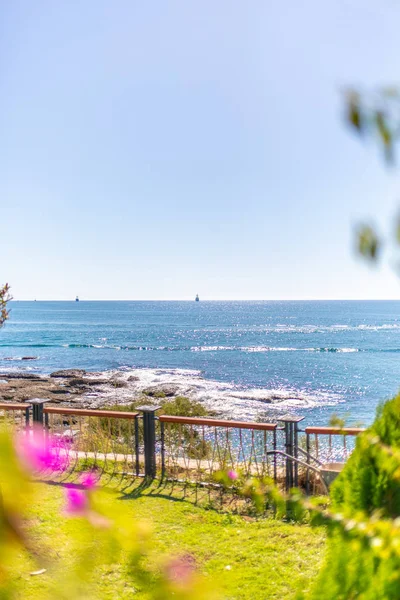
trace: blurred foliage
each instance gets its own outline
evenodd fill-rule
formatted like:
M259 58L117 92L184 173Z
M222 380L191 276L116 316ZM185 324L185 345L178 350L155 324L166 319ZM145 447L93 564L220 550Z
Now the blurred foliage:
M385 160L389 164L393 163L395 158L395 151L394 146L400 135L400 92L397 88L391 87L383 87L368 93L361 92L355 89L350 89L346 91L345 98L346 107L345 112L346 120L351 129L358 135L365 139L369 136L376 140L382 148Z
M357 235L357 249L360 255L365 258L371 261L375 261L378 258L381 247L381 242L378 237L374 229L369 225L361 225L358 230Z
M367 93L354 89L347 90L345 94L345 115L346 121L351 130L363 140L372 139L382 148L384 159L387 165L393 165L396 159L395 152L395 146L400 136L400 89L393 87L382 87L372 92ZM356 234L356 250L362 257L371 262L377 261L382 253L383 241L373 226L369 224L361 224L358 228ZM393 243L396 249L400 244L400 219L399 216L396 220L391 242Z
M332 496L333 504L338 510L355 511L361 510L369 514L378 509L384 518L395 518L400 517L400 395L378 407L377 417L374 423L365 434L358 436L355 449L348 461L345 468L339 476L332 488Z
M332 427L338 427L342 429L346 426L346 422L345 418L339 416L335 413L333 414L332 414L329 420L329 426Z
M341 429L348 427L362 428L366 425L361 421L354 422L353 420L351 424L349 424L349 420L351 417L351 413L347 412L342 416L337 415L339 414L334 413L330 416L329 423L329 427L337 427Z
M400 395L378 407L376 420L369 429L358 437L355 449L332 488L330 513L326 514L332 523L328 523L329 538L328 549L325 564L319 576L312 598L319 599L345 599L354 598L392 600L399 598L400 580Z
M6 285L0 286L0 328L5 322L9 316L9 312L7 308L7 304L11 299L10 292L10 288L8 284L4 284Z
M74 560L66 570L61 563L52 561L45 547L41 548L37 543L37 539L30 534L30 522L26 515L28 506L33 499L34 489L31 482L32 472L26 462L21 462L19 448L20 438L12 438L8 432L0 431L0 599L7 600L16 597L15 582L9 575L9 570L21 552L27 554L33 562L36 570L30 574L39 574L45 571L51 573L48 594L42 597L64 599L91 598L91 584L99 568L118 563L121 555L128 556L128 568L125 574L126 584L152 590L148 597L157 600L173 598L178 600L212 598L217 597L214 587L199 574L191 557L186 554L175 556L159 556L157 568L150 568L148 558L152 551L151 532L146 524L133 521L130 513L124 511L120 505L115 507L115 512L110 512L109 505L104 502L104 492L95 488L95 478L87 473L79 485L66 485L66 503L62 515L66 518L80 518L81 526L72 531L68 543L69 553ZM48 437L41 432L44 444L48 443ZM32 452L36 451L32 444Z

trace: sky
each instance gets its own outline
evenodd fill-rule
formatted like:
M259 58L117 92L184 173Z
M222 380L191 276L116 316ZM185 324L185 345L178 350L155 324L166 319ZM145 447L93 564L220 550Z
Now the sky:
M392 0L294 0L278 2L267 0L165 0L140 2L136 0L39 0L0 2L0 282L8 282L16 299L118 299L193 299L197 292L201 299L339 299L400 298L400 280L391 267L391 256L378 268L367 267L354 253L354 230L359 221L371 221L387 234L400 206L400 167L387 169L376 144L361 142L345 128L342 89L352 85L367 90L382 85L400 83L400 5Z

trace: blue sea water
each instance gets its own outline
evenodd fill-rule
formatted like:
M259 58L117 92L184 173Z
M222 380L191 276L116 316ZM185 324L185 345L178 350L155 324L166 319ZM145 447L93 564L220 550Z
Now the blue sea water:
M294 412L305 416L308 423L327 423L330 414L348 415L348 422L371 423L378 402L396 393L400 383L400 301L371 301L181 302L11 302L11 319L0 332L0 371L27 369L46 374L56 369L77 367L92 371L143 369L142 373L156 373L159 381L161 376L191 381L195 389L197 382L209 402L225 403L226 412L234 416L256 416L258 405L261 411ZM21 361L26 356L38 357L33 361Z

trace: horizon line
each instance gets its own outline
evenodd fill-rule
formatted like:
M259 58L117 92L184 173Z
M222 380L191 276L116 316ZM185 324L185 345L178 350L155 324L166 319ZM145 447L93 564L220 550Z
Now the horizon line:
M349 302L388 301L400 301L400 297L396 298L275 298L271 299L263 298L251 298L243 299L239 298L221 299L208 299L200 300L200 302L319 302L341 302L345 301ZM193 299L113 299L93 299L87 298L85 299L79 299L79 302L197 302ZM23 298L19 299L13 298L9 302L69 302L76 303L76 299L41 299Z

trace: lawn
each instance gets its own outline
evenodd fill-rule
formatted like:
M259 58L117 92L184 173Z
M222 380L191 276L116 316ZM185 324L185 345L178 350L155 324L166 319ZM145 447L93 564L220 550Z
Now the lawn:
M199 569L208 581L212 581L220 588L222 597L228 599L294 599L299 586L304 590L310 586L317 572L324 554L325 538L323 530L311 528L307 525L286 523L270 518L255 518L237 515L195 505L190 494L185 498L181 490L167 486L161 488L154 484L147 488L135 488L127 490L109 488L104 492L102 501L105 510L124 515L127 522L137 521L151 525L154 554L148 559L150 565L157 569L157 557L161 554L177 554L188 553L193 556ZM64 574L72 567L77 555L71 544L71 533L79 534L86 526L82 519L65 517L62 513L64 490L62 486L45 483L34 483L35 493L29 504L29 528L33 535L35 548L44 547L46 557L63 566ZM151 598L151 590L133 584L124 576L127 567L123 553L121 558L106 565L95 564L93 598L134 598L140 600ZM18 598L36 599L48 597L53 572L50 567L44 574L30 575L44 565L35 563L20 549L12 562L11 575L16 587Z

